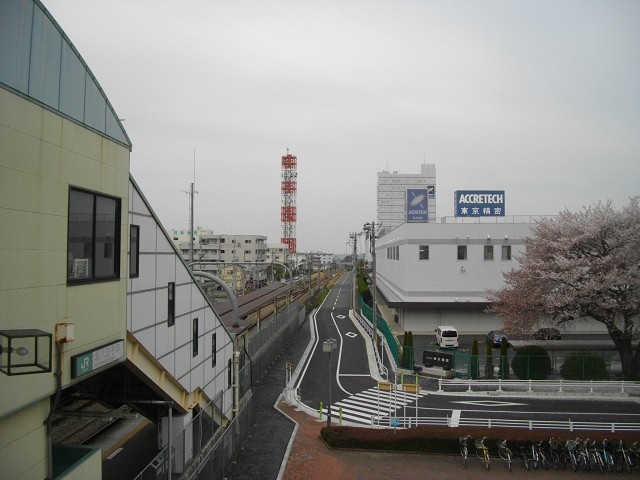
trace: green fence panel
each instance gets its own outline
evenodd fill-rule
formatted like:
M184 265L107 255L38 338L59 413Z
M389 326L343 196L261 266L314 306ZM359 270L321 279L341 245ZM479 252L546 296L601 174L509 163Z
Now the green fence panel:
M399 361L399 352L400 348L397 339L392 333L386 321L380 315L376 315L377 319L376 327L379 333L383 334L387 342L390 351L396 366L400 366ZM362 297L360 297L361 310L363 315L368 321L372 323L373 313L372 309L363 301Z
M532 356L524 355L516 357L512 351L507 358L503 358L499 355L492 355L493 373L492 379L530 379L532 373L540 372L540 363L543 363L543 371L547 371L546 362L550 362L549 374L542 378L536 379L561 380L605 380L615 378L620 372L614 371L612 365L616 363L616 354L608 353L597 354L593 353L548 354L550 356ZM487 374L488 370L486 354L479 354L476 362L468 351L459 351L454 353L454 363L455 377L465 379L473 378L488 379ZM513 363L516 358L519 364L514 371ZM477 376L473 375L474 366ZM425 349L430 347L425 345Z

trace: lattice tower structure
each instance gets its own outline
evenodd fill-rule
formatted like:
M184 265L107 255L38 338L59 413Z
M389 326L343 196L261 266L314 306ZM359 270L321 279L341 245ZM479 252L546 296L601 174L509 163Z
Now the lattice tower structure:
M291 254L296 254L296 232L297 210L296 204L297 194L297 157L289 154L287 148L287 156L282 156L281 173L281 243L287 244Z

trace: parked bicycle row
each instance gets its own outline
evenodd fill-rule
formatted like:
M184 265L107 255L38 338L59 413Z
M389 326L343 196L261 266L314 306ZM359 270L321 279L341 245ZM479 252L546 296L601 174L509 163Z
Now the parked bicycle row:
M605 439L601 442L596 440L576 438L567 440L552 437L542 441L521 440L513 441L506 439L498 442L495 451L502 462L506 464L507 468L511 471L514 463L521 462L526 470L543 468L547 471L550 467L556 470L570 468L575 472L579 469L583 471L618 472L625 472L631 473L634 469L640 469L640 442L626 444L621 440L613 440ZM486 468L490 470L491 460L490 448L486 445L486 437L473 441L475 456L481 460ZM465 468L468 462L471 436L459 437L460 450Z

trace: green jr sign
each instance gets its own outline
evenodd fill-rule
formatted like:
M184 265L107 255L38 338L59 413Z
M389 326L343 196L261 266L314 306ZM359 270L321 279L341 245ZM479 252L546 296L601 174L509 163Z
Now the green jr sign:
M91 372L103 366L118 360L124 356L124 340L119 340L94 350L77 355L71 357L72 378L76 378Z

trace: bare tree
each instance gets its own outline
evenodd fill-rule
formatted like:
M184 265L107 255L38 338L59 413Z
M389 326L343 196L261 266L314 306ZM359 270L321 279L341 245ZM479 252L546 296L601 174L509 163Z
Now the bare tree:
M528 250L519 258L520 268L504 273L505 285L500 289L487 291L487 298L492 304L488 311L497 313L505 319L505 328L514 333L529 333L540 323L551 317L558 327L588 316L605 325L620 354L624 376L637 377L640 373L640 343L634 346L634 335L638 333L640 321L640 212L638 197L634 197L621 211L616 211L610 202L597 204L575 213L566 210L556 217L543 219L532 230L534 236L524 239Z

